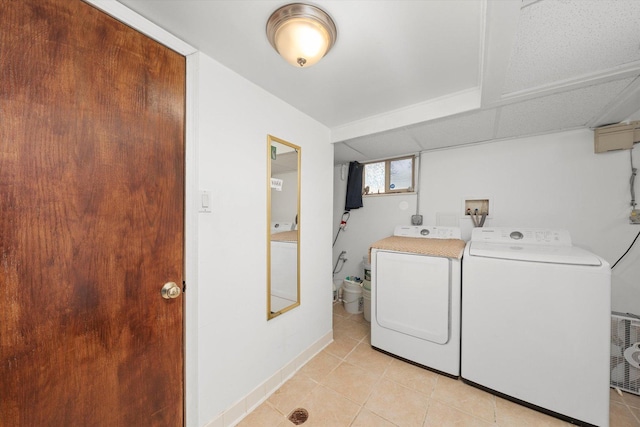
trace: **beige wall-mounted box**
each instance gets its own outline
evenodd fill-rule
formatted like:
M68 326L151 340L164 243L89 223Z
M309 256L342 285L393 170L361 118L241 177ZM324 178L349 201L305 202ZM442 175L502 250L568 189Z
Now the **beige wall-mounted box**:
M464 202L464 215L479 214L484 214L489 215L489 199L466 199Z
M635 121L627 124L622 123L602 127L595 129L594 133L595 153L607 152L608 151L626 149L632 149L634 142L640 142L640 121Z

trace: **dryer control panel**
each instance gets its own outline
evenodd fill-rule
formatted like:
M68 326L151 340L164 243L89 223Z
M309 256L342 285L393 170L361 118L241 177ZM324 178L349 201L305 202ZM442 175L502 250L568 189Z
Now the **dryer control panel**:
M398 236L420 238L445 239L461 239L461 233L458 227L423 226L396 226L394 232L394 236Z

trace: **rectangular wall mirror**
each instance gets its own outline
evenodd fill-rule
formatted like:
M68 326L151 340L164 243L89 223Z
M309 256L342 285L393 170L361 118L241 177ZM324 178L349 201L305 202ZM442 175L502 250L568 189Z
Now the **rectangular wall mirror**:
M300 178L301 148L284 140L268 135L267 140L267 263L267 318L271 319L284 313L300 305L299 237L300 233Z

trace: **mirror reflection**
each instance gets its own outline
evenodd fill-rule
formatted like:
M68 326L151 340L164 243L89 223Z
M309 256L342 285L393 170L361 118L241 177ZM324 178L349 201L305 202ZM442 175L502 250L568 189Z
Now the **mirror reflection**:
M300 173L300 159L301 151L300 147L270 135L267 139L268 159L268 170L267 213L269 228L268 232L267 263L267 316L269 320L295 307L300 304L299 279L299 229Z

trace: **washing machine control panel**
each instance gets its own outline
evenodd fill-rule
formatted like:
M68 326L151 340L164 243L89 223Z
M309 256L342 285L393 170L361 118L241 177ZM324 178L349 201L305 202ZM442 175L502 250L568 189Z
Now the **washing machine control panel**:
M472 232L471 241L480 241L490 243L505 243L534 244L552 246L571 246L572 244L569 232L567 230L553 229L519 228L485 227L487 228L475 228Z
M394 231L394 236L422 238L449 239L461 239L461 234L459 227L422 226L397 226Z

